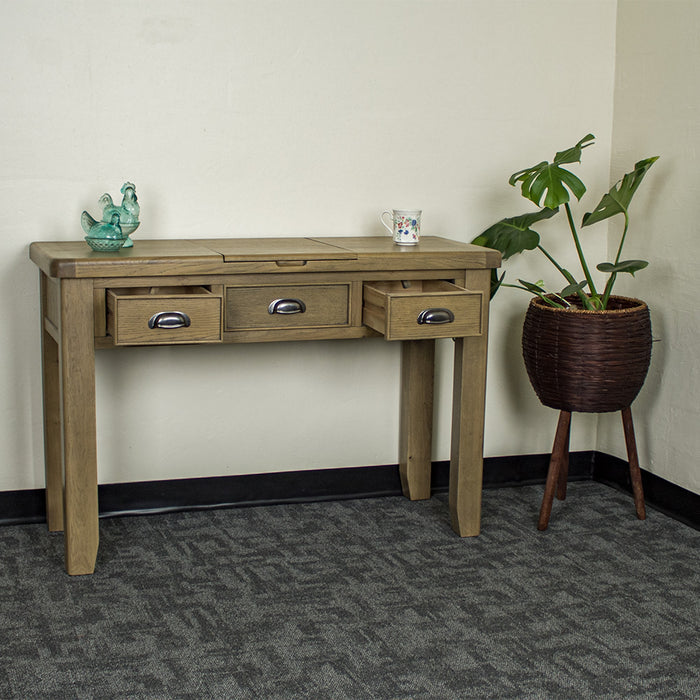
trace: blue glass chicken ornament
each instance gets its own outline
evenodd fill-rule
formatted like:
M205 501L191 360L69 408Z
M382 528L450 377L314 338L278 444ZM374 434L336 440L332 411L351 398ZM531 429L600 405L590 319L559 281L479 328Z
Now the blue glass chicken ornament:
M121 217L117 212L113 213L109 223L95 221L87 212L83 212L81 219L81 223L88 234L85 239L88 244L93 250L101 252L110 252L118 250L123 247L126 240L119 222Z
M126 182L120 189L123 196L121 206L116 206L108 193L103 194L98 201L103 207L101 222L96 221L86 210L81 214L81 225L87 235L85 239L93 249L102 251L117 250L122 247L128 248L133 246L133 242L129 236L139 227L140 206L137 199L134 183ZM121 239L121 245L116 243Z

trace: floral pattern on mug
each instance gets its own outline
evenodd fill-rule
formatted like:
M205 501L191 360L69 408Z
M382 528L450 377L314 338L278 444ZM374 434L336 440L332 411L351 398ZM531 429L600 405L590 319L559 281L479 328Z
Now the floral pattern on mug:
M418 237L419 226L418 219L399 215L396 220L396 227L398 235L404 240L407 239L417 241Z

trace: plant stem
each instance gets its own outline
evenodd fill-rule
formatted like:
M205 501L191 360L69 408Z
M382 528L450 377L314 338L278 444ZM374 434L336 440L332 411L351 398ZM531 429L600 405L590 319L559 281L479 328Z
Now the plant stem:
M589 287L590 293L590 297L588 307L594 309L599 308L600 299L594 284L592 277L588 268L572 216L571 210L568 201L565 206L567 217L572 234L579 259L584 275Z
M613 272L610 275L605 288L602 301L602 308L606 309L614 285L617 277L617 273ZM616 265L619 263L625 239L629 225L629 216L627 211L625 208L623 211L625 221L623 231L615 260Z
M616 281L617 273L611 273L606 285L603 296L602 301L602 308L606 309L615 281Z
M559 265L555 259L544 249L542 245L538 244L537 247L557 269L565 278L570 284L574 284L577 282L570 273Z
M615 260L615 264L618 264L620 259L622 250L627 232L629 224L629 216L627 210L623 210L624 218L625 222L623 231Z
M552 307L564 309L570 306L563 298L564 304L561 304L555 301L544 294L531 290L530 290L523 286L505 283L500 286L518 289L520 289L527 292L531 294L535 294L546 303Z
M538 244L538 248L559 271L571 285L576 285L577 281L569 271L561 267L557 262L542 246ZM578 290L577 293L584 307L584 309L591 305L587 296L582 290Z

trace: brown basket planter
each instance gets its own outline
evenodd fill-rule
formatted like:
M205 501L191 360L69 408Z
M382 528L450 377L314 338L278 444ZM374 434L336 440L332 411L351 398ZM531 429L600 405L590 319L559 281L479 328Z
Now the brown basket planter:
M564 310L551 307L538 298L531 300L525 319L522 342L523 355L529 378L538 397L544 405L560 410L582 412L608 412L621 410L630 406L644 383L651 358L651 322L647 305L640 300L623 297L610 297L607 311L590 311L577 308Z

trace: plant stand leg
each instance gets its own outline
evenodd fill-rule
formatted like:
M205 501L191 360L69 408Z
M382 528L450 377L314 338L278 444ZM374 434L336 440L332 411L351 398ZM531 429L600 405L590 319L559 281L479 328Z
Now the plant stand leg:
M627 407L621 411L625 439L628 457L631 481L637 518L643 521L646 517L643 490L634 430L631 408Z
M566 435L563 448L563 452L561 456L561 460L559 466L559 474L557 484L556 496L558 500L564 500L566 499L569 464L570 430L570 418L566 430Z
M568 460L571 412L562 410L560 413L551 456L544 494L541 506L538 524L538 530L542 531L547 529L552 507L555 491L561 493L560 480L560 474L568 475Z

